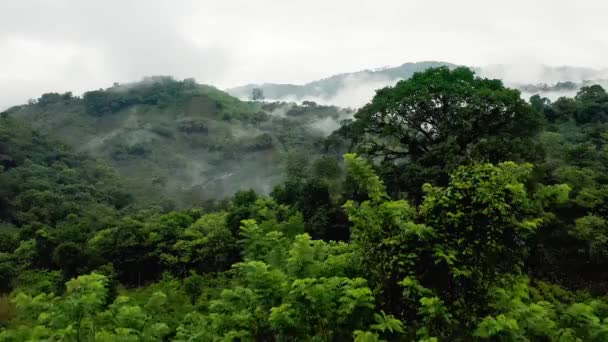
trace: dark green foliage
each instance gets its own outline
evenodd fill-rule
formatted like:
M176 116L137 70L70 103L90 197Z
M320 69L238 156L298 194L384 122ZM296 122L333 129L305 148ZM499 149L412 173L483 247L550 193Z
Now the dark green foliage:
M79 268L86 259L83 253L84 246L80 246L75 243L71 242L65 242L58 245L54 250L52 255L52 259L55 264L61 269L66 277L70 278L76 275Z
M397 182L390 183L391 191L419 189L424 181L443 185L447 180L447 173L459 165L477 162L524 161L534 161L543 156L536 147L534 138L542 126L542 117L520 98L520 93L516 90L505 88L501 81L478 78L468 68L457 68L452 70L446 67L427 70L391 87L379 90L373 100L356 113L352 128L361 151L371 156L383 158L383 171Z
M87 156L75 154L59 142L46 137L9 118L2 118L0 122L0 144L2 151L3 168L0 174L0 181L3 200L0 204L0 219L19 225L44 224L56 225L69 218L71 214L82 215L89 210L104 210L121 209L129 204L129 196L122 191L114 172L106 166Z
M575 114L575 119L578 124L592 123L604 123L608 121L608 94L600 85L592 85L580 89L575 98L580 104L580 106Z
M196 88L196 83L192 80L177 81L170 77L161 77L146 77L141 83L136 86L128 85L120 85L116 84L112 87L105 90L101 89L84 93L82 100L87 111L92 114L98 116L117 112L134 105L145 105L165 107L174 102L183 100L191 95Z
M296 150L303 151L312 156L320 156L323 152L320 142L341 119L353 113L333 106L299 105L291 103L243 102L213 87L199 84L191 80L180 81L165 77L156 77L86 93L83 98L54 102L44 105L34 104L14 107L2 114L29 122L36 128L54 134L76 150L89 153L103 160L116 169L125 180L124 189L131 193L137 204L158 206L164 208L190 208L204 201L226 199L239 190L252 188L264 194L283 181L283 169L286 155ZM299 115L288 115L292 110Z
M76 100L73 96L71 92L67 92L62 94L56 93L48 93L42 94L40 98L35 102L40 106L46 106L58 103L62 103L66 104Z
M520 100L518 92L503 87L499 81L475 78L470 70L440 68L417 74L410 80L380 91L373 101L326 141L307 141L303 133L310 117L338 119L341 112L309 101L300 106L277 103L240 103L212 91L187 99L188 89L200 87L192 81L157 80L138 89L118 85L91 96L119 96L94 103L118 110L98 120L118 120L129 111L142 113L123 122L127 133L112 143L116 165L164 161L172 171L151 176L149 192L176 181L171 175L187 164L171 165L176 159L162 160L157 142L205 147L195 151L223 153L218 157L240 160L251 154L263 159L280 150L285 178L269 197L253 190L236 192L228 201L204 201L192 191L184 198L192 209L175 210L173 199L164 198L152 207L133 200L112 169L86 155L82 155L5 115L0 121L0 291L6 294L0 301L0 341L54 340L71 341L455 341L604 341L608 339L608 271L608 130L604 110L607 95L600 86L583 87L575 98L553 102L535 95L529 105ZM177 109L176 101L194 107L169 125L163 120L129 126L153 112L140 105ZM67 95L45 94L34 107L47 115L59 108L78 108L80 100ZM354 154L336 156L352 143L377 158L365 159ZM227 115L236 133L225 127ZM543 115L547 126L538 135ZM141 178L142 168L138 171L126 174ZM202 107L205 117L194 115Z
M587 110L602 100L604 92L601 88L583 89L575 99L562 98L553 103L548 104L544 111L545 115L553 112L558 119L554 120L540 138L547 152L547 160L539 166L546 182L560 182L569 184L572 188L570 201L552 210L553 214L547 218L549 224L539 232L538 243L533 250L535 270L545 278L569 286L584 287L603 293L608 286L608 273L601 271L607 263L598 251L605 246L603 242L604 230L602 222L608 217L608 191L607 166L608 126L600 121L582 122L578 119L583 108L590 106ZM596 119L602 116L592 115ZM602 113L598 107L598 115Z
M287 178L283 185L276 187L271 194L277 201L293 206L302 212L306 227L306 231L314 238L339 241L348 239L349 234L346 217L341 207L342 196L336 196L340 191L343 174L341 167L336 159L328 156L317 159L310 165L309 160L301 155L297 154L289 156L286 168Z
M537 95L531 98L531 102L534 107L545 115L549 122L558 122L573 121L580 125L592 123L606 123L608 120L608 93L599 85L592 85L582 87L574 98L561 97L552 104L546 99L542 99ZM539 100L543 102L541 106Z

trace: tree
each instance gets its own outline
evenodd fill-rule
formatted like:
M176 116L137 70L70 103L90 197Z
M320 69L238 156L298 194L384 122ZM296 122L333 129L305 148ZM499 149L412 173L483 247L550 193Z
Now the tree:
M538 112L543 114L548 121L552 122L559 118L556 117L556 112L551 105L551 100L543 96L541 99L540 95L535 95L530 98L530 105Z
M527 277L507 277L501 285L491 289L493 314L485 317L477 326L474 332L475 337L485 338L494 341L514 341L518 340L549 341L605 341L608 337L608 311L605 303L595 300L586 300L582 302L574 302L572 296L565 289L539 282L536 287L531 285Z
M177 242L172 247L173 253L168 253L164 255L170 257L175 256L180 269L180 273L184 273L188 270L195 270L199 272L206 273L218 272L227 270L234 262L238 261L239 254L236 243L236 239L227 227L225 213L220 212L205 215L181 232Z
M263 101L265 97L264 98L263 90L260 88L253 88L252 91L251 95L251 99L254 101Z
M355 114L356 120L353 124L357 131L359 150L369 156L379 157L390 178L389 185L395 190L418 191L423 182L446 184L447 173L459 165L482 161L495 163L506 160L523 161L541 158L534 138L542 126L542 115L521 99L519 91L503 87L502 81L478 78L469 68L458 68L451 70L445 67L426 70L394 85L378 90L374 99Z
M406 320L421 319L425 327L433 332L421 331L425 335L446 335L453 317L463 325L486 307L487 290L501 275L521 272L531 239L542 222L542 204L568 199L568 185L544 186L541 191L531 192L523 184L530 177L531 165L506 162L498 165L482 164L459 167L452 173L447 187L423 186L427 196L417 209L403 200L390 200L384 184L365 160L350 153L344 157L348 172L367 193L369 199L362 202L348 201L344 206L352 225L352 241L355 246L355 263L369 281L387 311L403 315Z
M580 124L589 123L603 123L608 121L608 93L599 85L594 85L590 86L582 87L577 94L575 98L581 104L575 115L576 122Z
M64 242L59 245L54 249L52 257L54 263L62 269L66 278L70 278L76 275L78 269L83 263L86 259L82 252L83 248L75 243L71 242Z

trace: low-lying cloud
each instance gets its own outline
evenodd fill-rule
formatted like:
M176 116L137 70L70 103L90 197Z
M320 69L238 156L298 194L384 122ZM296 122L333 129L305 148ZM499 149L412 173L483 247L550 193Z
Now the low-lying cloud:
M532 95L539 94L544 97L554 100L564 96L571 97L575 95L582 85L599 84L608 89L608 69L598 69L568 66L558 67L553 67L537 64L514 63L510 64L492 65L481 67L472 67L479 76L494 79L500 79L509 87L520 89L522 93L522 98L528 100ZM342 78L339 86L330 94L321 94L317 96L296 96L292 94L274 99L276 101L284 101L300 103L304 101L312 101L325 105L333 105L341 107L357 109L370 102L377 90L389 86L393 86L403 78L391 78L375 75L371 73L355 73ZM572 82L576 84L576 88L565 90L550 89L560 82ZM530 88L539 88L534 91L529 91Z

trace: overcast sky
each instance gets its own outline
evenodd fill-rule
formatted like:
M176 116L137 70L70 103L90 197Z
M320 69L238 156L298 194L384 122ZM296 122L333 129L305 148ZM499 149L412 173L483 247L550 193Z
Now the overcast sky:
M172 75L178 78L194 77L198 82L212 84L221 88L249 83L266 82L301 83L338 73L425 60L438 60L469 65L480 65L504 63L562 65L574 65L601 68L608 67L608 2L600 0L467 0L376 0L372 1L346 0L244 0L240 1L130 0L0 0L0 109L37 97L44 92L82 91L111 85L114 81L123 82L137 80L146 75Z

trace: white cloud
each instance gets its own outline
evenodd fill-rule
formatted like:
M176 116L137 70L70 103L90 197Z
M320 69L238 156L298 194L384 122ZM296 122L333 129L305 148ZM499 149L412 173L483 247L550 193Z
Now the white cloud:
M278 82L301 83L334 74L385 65L398 65L409 61L440 60L469 65L501 64L524 60L553 65L579 65L602 68L608 63L608 22L604 17L608 9L608 3L596 0L482 1L396 0L362 1L351 0L263 1L238 0L220 1L121 0L97 1L63 0L4 0L0 5L0 108L23 102L45 91L79 91L107 86L116 81L123 82L135 80L147 75L169 74L179 78L194 77L199 81L225 87L258 82Z

